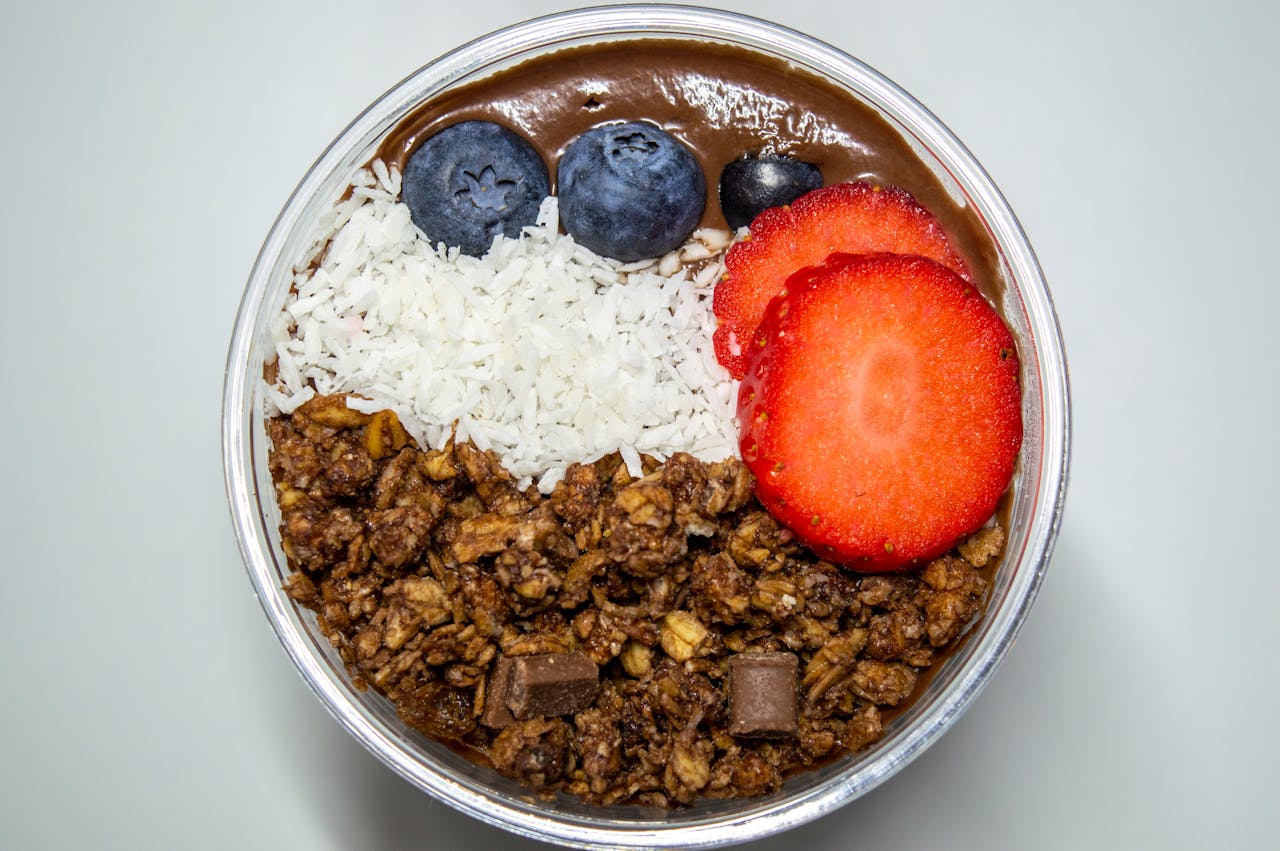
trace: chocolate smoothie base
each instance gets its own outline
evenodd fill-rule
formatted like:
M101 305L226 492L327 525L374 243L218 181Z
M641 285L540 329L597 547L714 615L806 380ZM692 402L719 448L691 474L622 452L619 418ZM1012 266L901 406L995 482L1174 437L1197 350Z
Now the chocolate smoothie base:
M637 39L564 49L446 91L411 111L384 139L374 155L403 172L408 157L428 136L455 123L478 119L496 122L519 132L539 151L554 181L558 160L569 143L585 130L603 124L635 120L650 120L682 140L698 156L707 180L707 203L700 226L726 228L718 203L718 182L723 166L746 155L784 154L819 166L826 185L854 181L903 187L937 217L969 267L973 283L998 305L1005 288L998 252L975 211L956 202L903 136L873 108L844 89L792 64L743 49L666 38ZM459 736L447 727L456 721L451 712L433 710L447 690L394 699L402 717L476 763L495 767L509 775L520 771L493 759L502 725ZM982 616L985 600L960 635L934 655L932 664L920 669L902 703L880 707L880 721L886 729L911 708ZM868 741L780 767L783 779L813 769L872 743ZM331 635L360 686L369 683L353 637L339 638ZM289 592L300 602L314 606L316 591L301 575ZM604 802L600 792L538 783L533 788L542 795L554 789ZM1007 530L1011 502L1006 494L996 515ZM975 572L991 584L999 557ZM737 788L735 794L760 794L776 789L774 785ZM681 791L668 799L669 806L690 803ZM658 803L642 796L631 803ZM422 689L436 688L435 682L424 682Z
M688 145L699 159L707 180L707 203L701 226L727 228L718 203L718 182L723 166L744 156L765 153L787 155L819 166L826 185L856 181L903 187L937 217L971 270L974 285L997 304L1005 289L996 248L973 209L958 204L902 135L877 111L841 87L791 63L736 47L665 38L625 40L563 49L447 91L411 111L379 146L375 156L401 170L416 147L437 131L466 119L497 122L521 134L540 152L554 183L557 163L570 141L593 126L635 120L650 120Z

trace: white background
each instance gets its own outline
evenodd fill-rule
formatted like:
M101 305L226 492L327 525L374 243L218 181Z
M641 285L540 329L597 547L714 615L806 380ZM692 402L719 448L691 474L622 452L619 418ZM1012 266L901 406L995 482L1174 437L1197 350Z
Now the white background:
M333 722L292 669L253 596L234 541L222 485L219 421L223 361L241 291L266 230L307 167L360 109L416 67L465 40L566 3L296 3L259 0L190 6L184 3L5 3L0 15L1 410L0 683L0 848L537 848L450 811L384 769ZM1074 458L1065 524L1042 594L1020 640L987 690L938 744L886 785L832 815L755 848L1259 848L1273 843L1280 736L1277 337L1279 18L1273 4L936 3L792 1L721 3L809 32L870 63L923 101L976 153L1011 202L1036 248L1059 306L1074 388Z

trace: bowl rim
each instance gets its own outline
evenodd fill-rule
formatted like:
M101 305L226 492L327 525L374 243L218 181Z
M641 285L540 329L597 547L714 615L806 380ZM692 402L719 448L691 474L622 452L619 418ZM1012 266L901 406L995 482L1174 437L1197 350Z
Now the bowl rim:
M930 746L977 697L1013 645L1039 592L1061 524L1070 466L1070 389L1065 350L1053 302L1035 254L1017 218L983 167L941 121L901 88L859 60L809 35L757 17L704 7L645 3L591 7L550 14L513 24L466 43L425 64L371 103L321 154L287 200L259 252L238 309L224 374L222 449L229 507L241 554L257 596L276 635L304 679L333 717L372 753L409 782L466 814L517 834L585 848L660 847L712 847L761 838L809 822L880 785ZM864 96L919 138L983 213L1006 257L1034 344L1035 368L1041 393L1040 469L1035 490L1035 521L1003 600L989 600L989 623L950 687L919 714L873 763L834 775L814 790L745 803L736 814L697 821L609 823L607 819L573 817L544 806L497 798L480 784L409 757L395 731L367 712L355 710L346 676L316 655L312 636L304 635L295 609L273 582L275 558L261 532L272 530L262 512L254 470L253 318L260 314L285 237L298 226L302 208L349 149L383 118L422 99L424 79L444 89L498 57L573 37L660 37L672 34L715 39L777 54L780 39L788 51L808 64L857 76Z

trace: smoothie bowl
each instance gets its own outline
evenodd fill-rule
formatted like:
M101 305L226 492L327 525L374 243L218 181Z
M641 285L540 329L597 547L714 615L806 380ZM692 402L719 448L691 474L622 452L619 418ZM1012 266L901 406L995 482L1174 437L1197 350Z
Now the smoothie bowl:
M808 821L876 787L941 735L980 691L1012 644L1035 598L1059 527L1070 449L1066 363L1049 294L1026 237L986 173L934 116L878 73L822 43L762 20L678 6L617 6L557 14L502 30L433 61L380 98L345 130L304 177L268 236L245 291L229 352L224 403L225 471L234 524L256 593L285 649L330 712L371 751L414 785L470 815L521 834L582 847L706 847L757 838Z

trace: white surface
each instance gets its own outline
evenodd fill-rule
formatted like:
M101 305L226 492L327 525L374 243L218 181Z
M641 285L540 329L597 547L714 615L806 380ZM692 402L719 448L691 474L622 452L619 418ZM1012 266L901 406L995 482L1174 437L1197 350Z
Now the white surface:
M302 172L359 109L416 67L454 45L507 23L571 4L514 2L302 4L258 0L223 4L6 4L0 27L3 283L3 580L0 609L9 645L0 660L6 752L0 763L0 848L535 848L437 805L383 768L340 730L298 679L267 626L239 560L222 491L218 420L223 359L241 289L265 232ZM1270 3L1178 4L1147 12L1130 3L991 4L822 3L721 3L810 32L863 59L914 93L968 144L1005 192L1036 247L1060 309L1074 382L1075 458L1065 526L1043 592L1018 644L986 692L940 743L882 788L819 822L757 844L757 848L1252 848L1275 841L1271 811L1280 748L1278 458L1276 217L1280 15Z

